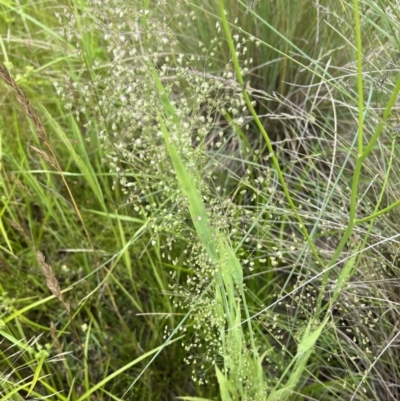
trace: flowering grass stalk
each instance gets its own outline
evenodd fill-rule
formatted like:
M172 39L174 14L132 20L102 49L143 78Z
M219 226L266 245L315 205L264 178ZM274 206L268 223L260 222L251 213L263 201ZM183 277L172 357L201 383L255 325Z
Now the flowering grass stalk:
M394 39L400 11L395 1L342 2L321 0L313 6L306 0L270 2L230 2L227 12L223 1L154 1L90 0L63 5L51 0L48 8L29 3L21 7L1 2L0 45L9 71L0 100L4 112L0 124L0 250L0 373L0 399L32 397L63 400L117 399L258 401L315 399L328 400L399 399L398 337L395 333L400 301L395 289L398 278L398 149L390 126L396 123L399 91L397 44ZM23 109L18 108L10 87L24 94ZM364 102L364 87L370 90ZM27 120L20 110L31 114Z

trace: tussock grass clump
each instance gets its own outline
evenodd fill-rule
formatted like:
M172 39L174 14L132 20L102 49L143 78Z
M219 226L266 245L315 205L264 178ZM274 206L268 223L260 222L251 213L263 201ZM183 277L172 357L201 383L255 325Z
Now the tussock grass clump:
M21 19L29 15L24 39L28 47L33 36L52 38L57 54L63 54L63 69L50 66L43 77L37 60L35 74L53 84L51 108L32 95L32 81L17 75L22 68L2 40L6 63L0 71L3 81L11 88L28 119L13 115L14 126L34 132L32 146L23 146L29 135L18 132L16 150L11 145L11 133L4 129L2 175L4 225L0 226L7 278L0 288L3 303L0 327L4 397L55 397L63 400L106 399L184 399L261 400L376 400L398 398L398 324L397 205L397 151L396 118L400 80L390 70L397 70L396 43L389 32L396 32L398 4L355 1L351 4L323 1L311 7L308 2L257 2L226 4L218 2L129 2L91 0L59 7L44 29L35 9L18 10ZM31 288L27 295L16 283L25 276L31 263L41 267L29 277ZM47 284L52 296L42 290ZM61 291L68 292L68 304Z

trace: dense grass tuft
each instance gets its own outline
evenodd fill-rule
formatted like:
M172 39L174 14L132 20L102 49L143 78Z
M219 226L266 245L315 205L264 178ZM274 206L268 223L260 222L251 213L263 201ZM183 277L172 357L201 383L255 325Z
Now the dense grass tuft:
M73 400L212 400L233 401L324 400L400 400L398 218L398 94L400 90L398 40L400 8L396 1L222 1L144 1L96 0L59 2L51 0L24 4L0 1L1 94L0 147L1 190L0 251L0 400L44 399Z

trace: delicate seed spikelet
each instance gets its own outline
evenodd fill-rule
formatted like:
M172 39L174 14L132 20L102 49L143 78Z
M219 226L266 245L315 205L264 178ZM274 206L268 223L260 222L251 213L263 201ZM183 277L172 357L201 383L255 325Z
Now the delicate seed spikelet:
M43 160L50 164L52 167L57 169L57 164L55 161L54 157L53 157L49 155L44 151L37 148L33 146L30 146L31 149L43 158Z
M15 91L17 99L26 115L32 122L36 128L37 135L40 140L50 151L50 155L43 151L31 146L32 149L43 157L43 159L55 168L59 169L59 167L51 149L49 140L45 129L36 111L25 94L12 77L9 72L6 66L4 64L0 66L0 79L4 81L8 85Z
M66 310L69 315L70 313L70 307L69 303L65 301L61 292L60 286L51 266L46 263L44 255L38 250L36 255L38 262L46 279L46 284L54 296L62 303Z
M57 353L62 354L63 352L62 345L61 345L57 336L56 329L56 327L53 321L51 321L50 326L50 331L51 337L53 341L53 345L57 352Z
M8 220L9 224L20 234L29 245L32 245L32 242L29 236L26 231L18 222L12 220Z
M46 132L43 125L40 120L35 110L30 103L28 99L22 90L18 85L14 79L13 79L5 65L4 64L0 66L0 78L15 91L18 101L21 105L25 113L30 119L36 127L37 129L39 139L46 144L49 143Z

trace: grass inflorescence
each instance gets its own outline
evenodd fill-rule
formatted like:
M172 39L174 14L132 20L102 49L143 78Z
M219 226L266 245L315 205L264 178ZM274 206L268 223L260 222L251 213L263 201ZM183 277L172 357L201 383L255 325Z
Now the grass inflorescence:
M3 57L0 69L2 115L0 129L1 208L0 235L0 355L0 400L44 399L75 400L216 400L229 401L328 400L399 400L399 349L398 184L398 44L396 38L400 9L396 1L229 1L165 1L73 0L20 5L1 1L0 47Z

